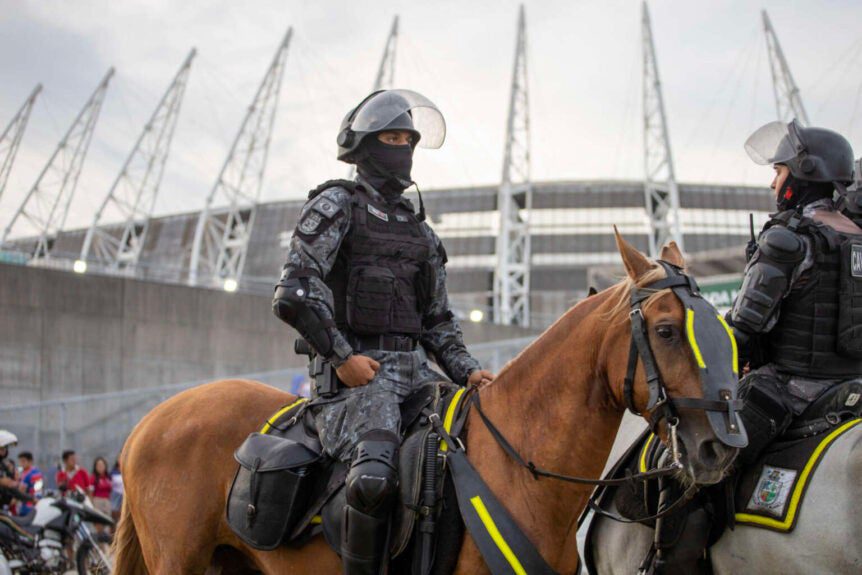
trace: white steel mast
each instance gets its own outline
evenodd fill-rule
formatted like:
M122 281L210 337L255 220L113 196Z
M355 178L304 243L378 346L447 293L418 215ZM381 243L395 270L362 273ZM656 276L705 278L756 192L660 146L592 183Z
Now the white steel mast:
M530 273L531 259L529 217L532 204L532 189L530 169L530 132L526 43L525 7L521 4L518 17L516 47L512 78L501 184L498 191L497 202L499 229L496 243L497 261L494 280L493 299L494 322L502 324L528 326L530 322Z
M27 222L35 229L36 242L31 254L34 259L49 257L57 232L63 227L86 154L110 80L115 72L111 67L72 124L0 238L0 245L5 244L16 223L20 220Z
M292 33L291 27L283 38L250 107L198 221L192 250L189 274L189 284L224 288L227 292L236 290L240 282L253 225L264 174L287 53Z
M2 197L13 163L35 101L42 88L41 84L38 84L4 130L0 137L0 197Z
M102 269L113 271L124 270L132 272L138 263L159 189L192 63L196 50L192 49L188 55L147 123L98 211L86 235L76 267L76 271L85 271L89 263L94 263ZM104 223L106 217L119 218L119 224Z
M768 52L778 119L781 121L788 122L795 118L804 125L809 125L808 116L803 105L798 87L794 80L776 34L766 10L762 10L762 17Z
M643 93L644 158L645 174L644 188L646 213L649 221L649 249L652 256L657 256L662 246L673 239L682 250L684 246L679 213L679 197L669 139L667 123L649 14L647 4L643 1L642 8Z

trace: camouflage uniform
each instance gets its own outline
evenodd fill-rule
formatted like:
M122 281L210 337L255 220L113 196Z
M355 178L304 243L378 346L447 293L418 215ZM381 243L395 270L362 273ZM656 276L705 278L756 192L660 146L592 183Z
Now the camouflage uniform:
M410 352L398 352L377 350L361 352L381 363L380 370L368 385L355 388L342 388L334 399L313 408L316 422L323 446L329 455L348 462L359 437L369 430L382 429L398 434L400 430L400 403L425 383L446 379L429 367L422 349ZM321 318L334 318L333 293L321 278L326 278L335 263L342 242L350 230L352 195L346 188L335 186L325 190L307 202L302 211L297 229L292 238L283 277L296 270L313 269L319 277L308 277L307 305L313 308ZM455 384L465 385L469 374L480 368L480 363L466 351L458 321L452 318L423 331L419 342ZM424 221L421 227L437 249L431 253L430 264L437 274L426 315L441 316L450 311L446 288L445 255L440 239ZM338 357L346 357L351 349L348 339L337 327L328 327ZM387 202L378 192L359 178L371 197L382 204ZM398 201L413 209L410 201L402 197Z

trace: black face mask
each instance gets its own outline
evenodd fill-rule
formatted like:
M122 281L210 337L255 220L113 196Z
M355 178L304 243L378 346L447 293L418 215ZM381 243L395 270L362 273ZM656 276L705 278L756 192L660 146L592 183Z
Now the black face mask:
M796 179L792 174L788 174L779 191L777 197L777 207L779 211L792 209L803 206L824 198L832 198L834 187L832 183L828 182L814 182Z
M394 199L401 195L405 189L413 183L411 178L413 147L409 145L392 145L383 143L373 136L363 141L357 161L357 171L364 178L377 190L388 199Z

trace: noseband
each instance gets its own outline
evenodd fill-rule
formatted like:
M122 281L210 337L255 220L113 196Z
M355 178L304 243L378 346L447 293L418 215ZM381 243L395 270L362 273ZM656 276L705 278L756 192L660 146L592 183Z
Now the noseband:
M670 439L675 438L678 421L677 409L682 408L697 409L709 412L718 412L727 414L727 427L730 432L738 431L737 413L742 407L743 401L721 391L719 400L696 398L670 398L657 366L648 337L647 325L642 308L643 302L658 291L670 288L684 306L696 299L703 299L695 280L683 272L680 268L662 260L657 261L666 270L667 276L645 286L632 288L630 298L631 343L623 392L625 404L629 411L638 416L643 415L636 409L634 397L634 383L639 358L643 366L649 391L649 397L646 410L650 412L649 423L652 431L658 435L658 425L663 419L667 422Z

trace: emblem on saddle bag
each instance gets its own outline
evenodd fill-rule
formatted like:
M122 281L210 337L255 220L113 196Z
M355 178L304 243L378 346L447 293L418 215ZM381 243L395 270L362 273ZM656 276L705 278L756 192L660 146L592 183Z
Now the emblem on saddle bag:
M762 471L756 487L747 506L749 510L762 512L779 518L783 516L786 505L797 475L797 471L783 468L765 465Z
M226 513L229 526L240 539L255 549L272 550L285 542L300 519L307 510L313 485L312 465L322 456L305 445L289 439L271 435L252 433L234 454L239 465L228 498Z

